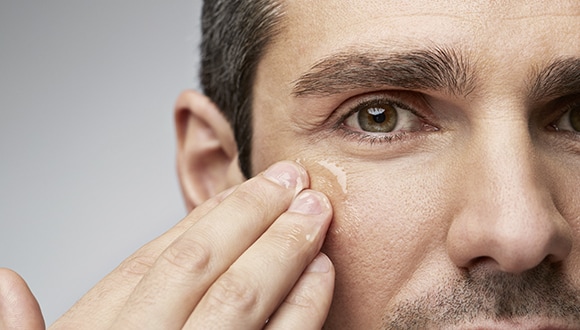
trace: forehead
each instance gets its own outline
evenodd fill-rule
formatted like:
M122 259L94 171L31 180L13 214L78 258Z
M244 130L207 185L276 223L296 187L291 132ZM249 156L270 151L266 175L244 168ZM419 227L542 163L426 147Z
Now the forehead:
M538 65L551 60L555 57L577 57L580 51L580 1L372 1L324 0L315 1L286 0L283 7L284 13L283 27L266 53L262 66L275 67L280 83L288 84L288 78L296 79L318 61L332 54L351 49L364 48L393 51L440 46L460 48L487 67L498 67L516 59L527 60L527 70L531 61Z
M523 27L526 31L535 27L541 27L535 32L544 35L551 32L541 28L556 21L563 23L578 21L580 13L580 4L577 0L567 1L436 1L386 1L366 0L354 2L350 0L323 0L315 1L294 0L285 2L286 29L280 39L286 41L298 41L294 45L298 47L305 44L318 44L328 46L332 43L336 44L373 41L379 36L405 36L405 43L429 37L438 42L465 40L465 33L471 33L470 38L483 31L504 32L510 35L518 35ZM505 31L510 27L521 27L516 30Z

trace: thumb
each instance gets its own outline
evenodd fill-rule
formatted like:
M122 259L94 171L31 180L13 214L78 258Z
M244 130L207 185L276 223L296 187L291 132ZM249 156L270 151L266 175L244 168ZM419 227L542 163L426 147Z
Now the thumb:
M8 269L0 268L0 329L45 329L44 320L38 303L25 281L16 273Z

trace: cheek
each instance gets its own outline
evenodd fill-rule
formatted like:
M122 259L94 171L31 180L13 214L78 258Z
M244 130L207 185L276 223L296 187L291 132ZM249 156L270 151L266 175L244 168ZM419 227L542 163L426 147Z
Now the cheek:
M573 241L572 251L568 257L566 265L568 274L575 274L568 279L577 287L580 287L580 174L578 171L580 158L576 157L568 158L556 155L551 155L542 160L546 166L541 176L546 178L550 191L558 193L552 193L552 199L557 210L568 223L572 231Z
M277 160L287 159L296 161L306 168L310 176L311 188L323 192L329 197L334 209L334 217L322 250L331 258L336 269L335 293L328 320L331 325L347 325L351 328L369 328L383 317L390 306L404 298L412 296L414 291L422 291L427 286L436 284L440 276L434 273L434 268L450 268L445 249L445 239L454 213L460 208L462 195L460 181L453 175L461 170L450 159L438 159L420 156L373 162L350 159L333 153L331 148L304 147L305 143L285 144L286 148L274 147L269 140L259 139L261 146L253 148L254 171L259 171Z
M428 171L411 170L407 167L389 167L388 172L376 170L382 166L352 165L341 167L346 183L341 183L341 177L332 169L317 163L305 164L311 173L312 187L327 194L331 200L334 210L334 219L326 239L323 251L329 255L336 268L336 285L333 309L341 313L332 317L369 320L375 317L381 317L395 296L406 289L405 285L412 281L423 262L445 258L445 238L453 210L447 205L452 205L453 188L448 185L444 186L446 173L432 169ZM362 319L361 314L367 314Z

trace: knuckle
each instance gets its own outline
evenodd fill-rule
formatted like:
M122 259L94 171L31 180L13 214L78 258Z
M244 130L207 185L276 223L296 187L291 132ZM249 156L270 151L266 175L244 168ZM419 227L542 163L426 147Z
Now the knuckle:
M226 309L230 312L247 313L254 309L258 303L259 299L259 293L258 289L250 284L247 280L242 279L246 277L236 277L229 273L225 273L219 280L215 282L208 294L208 303L212 308L221 309Z
M9 293L15 287L23 285L25 283L21 276L14 271L6 268L0 268L0 296ZM0 308L1 306L1 299L0 300Z
M146 254L138 254L130 257L121 263L118 269L124 277L141 276L145 275L151 268L155 262L156 258L154 256Z
M198 275L207 271L210 266L211 257L211 253L210 249L203 245L200 241L188 238L182 238L169 246L161 256L163 259L179 271L186 274L193 274Z

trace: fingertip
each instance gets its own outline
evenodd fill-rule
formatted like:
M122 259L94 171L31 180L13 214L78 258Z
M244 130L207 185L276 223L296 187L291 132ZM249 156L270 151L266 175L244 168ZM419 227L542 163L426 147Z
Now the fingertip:
M297 162L285 160L273 164L267 169L262 174L266 179L287 189L294 189L296 195L303 190L310 186L310 182L308 174L305 168Z
M306 269L305 271L307 272L318 273L327 273L331 271L335 271L332 263L330 259L324 253L320 252L313 260Z
M333 211L332 206L328 198L322 193L314 190L306 189L295 197L288 209L288 211L307 215L316 215L323 214L328 221L332 215Z

